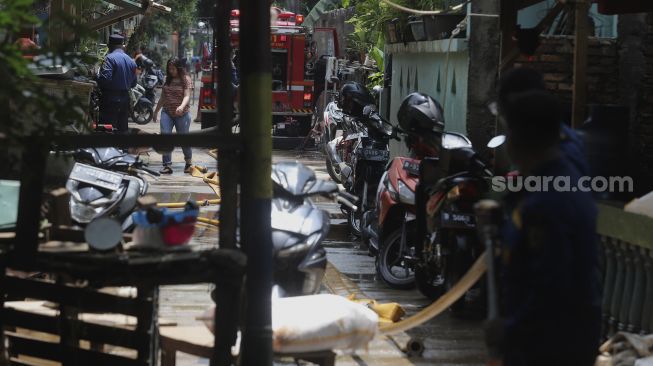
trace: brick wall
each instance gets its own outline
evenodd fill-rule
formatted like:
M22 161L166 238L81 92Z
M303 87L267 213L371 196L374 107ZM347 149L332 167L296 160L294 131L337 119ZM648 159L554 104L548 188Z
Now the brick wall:
M534 68L542 72L548 89L553 90L564 102L571 103L572 97L573 73L573 58L574 46L573 37L565 36L541 37L541 44L536 54L531 60L521 57L516 61L516 66L520 65ZM588 103L614 104L618 98L618 56L616 40L591 38L589 42L588 73L587 79L588 97Z
M634 121L631 121L631 139L635 142L633 148L636 171L642 183L648 191L653 190L653 13L648 13L646 17L646 25L642 39L643 50L645 61L643 76L641 81L637 106L634 115Z

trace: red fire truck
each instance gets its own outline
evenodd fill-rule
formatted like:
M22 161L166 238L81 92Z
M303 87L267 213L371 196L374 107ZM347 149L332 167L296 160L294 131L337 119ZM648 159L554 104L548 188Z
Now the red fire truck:
M322 55L339 56L337 36L334 28L310 28L302 26L304 16L275 8L271 8L277 15L271 27L272 75L273 144L274 148L293 148L300 144L310 132L314 104L319 90L315 90L315 78L314 69L316 62ZM200 108L203 128L214 125L216 118L216 67L213 72L202 72L202 87L200 91ZM233 49L238 53L239 37L239 10L231 10L231 37Z

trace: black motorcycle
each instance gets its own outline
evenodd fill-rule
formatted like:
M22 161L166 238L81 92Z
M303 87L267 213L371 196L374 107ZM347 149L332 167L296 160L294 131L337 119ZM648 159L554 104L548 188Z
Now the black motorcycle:
M427 297L434 300L446 293L467 271L473 263L484 251L483 245L479 242L476 231L476 220L473 206L489 190L488 178L492 177L492 173L476 152L472 149L471 142L463 135L448 133L443 140L443 148L438 158L424 158L420 165L420 181L417 191L417 240L415 250L416 261L415 278L417 288ZM464 296L451 307L453 311L460 312L464 307L466 301ZM479 291L475 288L469 291Z
M389 160L389 141L395 137L393 126L379 116L373 105L369 105L364 108L363 117L356 120L362 127L352 155L352 164L350 172L345 170L341 171L344 185L348 192L361 199L359 211L348 211L348 222L352 233L356 236L361 236L362 217L365 212L374 208L376 204L376 193L380 179L384 173Z

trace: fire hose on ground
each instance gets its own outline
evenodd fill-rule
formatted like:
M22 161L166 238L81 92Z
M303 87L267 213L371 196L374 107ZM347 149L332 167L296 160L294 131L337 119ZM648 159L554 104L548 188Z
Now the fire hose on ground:
M417 313L405 319L398 322L381 326L379 329L380 335L393 335L413 328L423 324L437 316L443 312L464 295L482 276L486 271L487 267L486 263L487 252L484 252L470 268L467 272L450 290L428 306Z

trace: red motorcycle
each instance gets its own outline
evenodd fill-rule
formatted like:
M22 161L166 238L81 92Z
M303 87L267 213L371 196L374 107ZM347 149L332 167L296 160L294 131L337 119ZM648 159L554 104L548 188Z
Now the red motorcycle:
M366 212L363 219L364 231L364 238L367 242L370 254L376 256L376 268L378 276L391 287L403 289L414 286L414 274L413 265L415 233L415 190L418 183L420 160L403 157L395 157L391 162L381 178L377 191L376 197L377 205L375 210Z
M426 157L436 157L441 149L443 140L448 134L444 132L444 120L442 107L435 99L423 93L410 93L402 102L397 114L399 125L396 131L402 133L407 148L414 154L414 158L396 157L388 165L378 184L376 199L376 208L365 213L363 219L363 238L367 241L370 254L376 256L376 272L389 286L397 288L408 288L414 286L415 276L414 270L417 258L415 251L417 237L415 207L416 197L415 193L419 180L420 160Z

